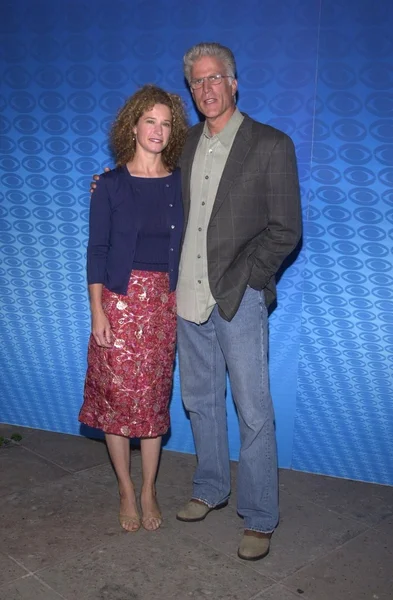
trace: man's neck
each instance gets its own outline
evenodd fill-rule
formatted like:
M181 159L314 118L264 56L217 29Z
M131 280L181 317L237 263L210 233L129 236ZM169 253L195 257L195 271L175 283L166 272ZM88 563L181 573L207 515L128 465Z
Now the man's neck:
M221 132L225 127L231 118L234 113L236 109L236 105L234 105L223 114L217 117L210 118L206 118L206 123L210 133L212 136L217 134Z

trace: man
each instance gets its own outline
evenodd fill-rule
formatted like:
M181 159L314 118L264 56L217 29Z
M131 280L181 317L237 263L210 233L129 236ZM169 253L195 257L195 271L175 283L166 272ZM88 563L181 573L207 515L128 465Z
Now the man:
M184 70L194 101L206 121L191 128L181 159L183 200L186 224L177 290L178 322L178 345L182 398L190 417L198 461L194 477L192 499L176 514L179 520L187 522L202 521L212 510L225 506L230 494L230 466L228 446L225 392L227 368L239 419L241 446L238 468L237 508L244 521L244 533L237 555L244 560L258 560L268 555L271 536L277 525L279 516L276 447L273 410L268 381L267 309L276 297L275 276L283 261L297 245L301 235L300 197L295 153L292 141L283 132L255 121L238 111L235 101L237 87L235 59L230 49L215 43L202 43L191 48L184 57Z
M300 198L295 154L292 141L282 132L257 122L239 112L235 103L237 88L235 61L231 50L216 43L201 43L190 49L184 57L184 70L195 104L206 120L191 129L181 159L183 198L186 224L177 290L179 367L183 402L190 415L198 462L193 481L192 499L177 514L178 520L192 522L203 520L211 510L226 505L230 492L230 472L225 401L226 367L239 417L241 447L238 468L237 511L244 519L244 533L237 555L244 560L259 560L269 553L270 538L278 522L278 486L274 416L268 381L267 308L275 298L275 276L283 261L298 243L301 233Z

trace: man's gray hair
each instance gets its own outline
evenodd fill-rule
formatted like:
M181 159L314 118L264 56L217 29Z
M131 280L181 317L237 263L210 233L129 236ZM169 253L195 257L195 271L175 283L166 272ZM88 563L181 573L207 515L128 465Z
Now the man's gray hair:
M236 64L234 56L231 50L227 47L215 42L205 42L195 45L187 51L183 58L184 74L189 84L190 83L191 77L191 72L194 62L203 57L206 56L214 57L222 61L225 67L225 75L235 78L236 76Z

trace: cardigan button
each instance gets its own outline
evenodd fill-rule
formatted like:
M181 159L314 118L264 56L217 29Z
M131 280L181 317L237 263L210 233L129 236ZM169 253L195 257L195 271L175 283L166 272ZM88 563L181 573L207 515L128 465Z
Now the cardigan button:
M175 225L171 225L171 229L174 229L175 227Z

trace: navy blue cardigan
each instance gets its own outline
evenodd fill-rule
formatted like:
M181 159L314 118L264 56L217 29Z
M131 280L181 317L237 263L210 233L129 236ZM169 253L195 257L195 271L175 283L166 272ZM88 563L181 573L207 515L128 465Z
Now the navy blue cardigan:
M135 208L132 178L123 166L102 174L91 197L89 224L89 239L87 251L87 278L88 284L100 283L113 292L126 295L134 259L138 230ZM168 179L172 190L168 192L168 202L173 203L173 207L168 254L168 264L170 284L170 290L174 291L177 283L181 241L183 225L183 212L181 190L180 170L176 169Z

